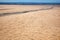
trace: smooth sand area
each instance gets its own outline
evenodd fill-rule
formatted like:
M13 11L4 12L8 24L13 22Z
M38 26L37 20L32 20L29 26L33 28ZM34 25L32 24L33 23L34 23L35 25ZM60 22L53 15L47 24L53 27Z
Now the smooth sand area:
M12 14L14 15L10 14L12 15L0 16L0 40L60 40L60 5L0 5L0 14L7 13L21 12L26 11L33 10L37 10L39 11L34 11L30 12L32 11L26 13L18 14ZM49 8L52 7L51 9L42 10L38 10L38 9L42 9Z

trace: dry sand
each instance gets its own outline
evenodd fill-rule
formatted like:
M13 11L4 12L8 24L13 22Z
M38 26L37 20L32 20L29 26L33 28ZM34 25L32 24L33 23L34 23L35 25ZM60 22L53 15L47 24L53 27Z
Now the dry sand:
M42 10L31 12L19 14L9 15L4 16L0 16L0 40L60 40L60 4L59 6L57 5L33 5L35 6L31 5L0 5L0 14L3 13L17 12L26 11L30 10L43 9L49 7L47 8L53 7L53 8L45 10Z

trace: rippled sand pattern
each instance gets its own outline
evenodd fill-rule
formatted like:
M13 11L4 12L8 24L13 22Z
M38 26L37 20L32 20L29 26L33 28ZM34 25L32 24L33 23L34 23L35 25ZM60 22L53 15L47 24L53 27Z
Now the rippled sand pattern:
M26 11L39 9L43 9L49 7L47 8L54 7L52 9L42 10L35 11L31 12L31 11L26 13L18 14L13 14L15 15L10 14L12 15L0 16L0 40L60 40L60 5L33 5L35 6L31 5L0 5L0 14L7 13L21 12Z

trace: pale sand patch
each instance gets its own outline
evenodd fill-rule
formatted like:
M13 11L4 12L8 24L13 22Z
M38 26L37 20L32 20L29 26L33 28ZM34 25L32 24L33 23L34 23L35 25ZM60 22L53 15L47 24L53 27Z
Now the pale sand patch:
M2 17L0 17L0 40L60 40L60 7L57 6L53 6L54 8L49 10L42 10L42 11L29 12L24 14L16 14L16 15L14 14L14 15L7 15L7 16L2 16ZM13 8L12 9L8 11L8 10L7 11L5 10L5 11L0 11L2 13L2 12L11 12L11 10L12 10L12 13L14 11L14 12L17 12L17 11L26 11L26 10L31 10L31 9L34 9L34 10L40 8L44 7L44 6L41 5L41 6L24 6L22 5L20 6L20 5L17 5L17 6L15 5L14 6L11 6L11 5L10 6L7 6L7 5L3 5L6 6L6 8L9 8L10 7L10 8ZM50 7L50 6L47 6ZM45 6L45 7L47 7ZM19 8L21 8L19 9ZM26 8L26 9L25 9ZM21 9L21 10L20 10Z
M51 6L47 5L40 5L42 6L39 5L35 6L37 5L32 6L34 5L0 5L0 9L6 9L4 10L0 10L0 13L12 12L20 12L25 11L38 9L47 8L51 7L52 5Z

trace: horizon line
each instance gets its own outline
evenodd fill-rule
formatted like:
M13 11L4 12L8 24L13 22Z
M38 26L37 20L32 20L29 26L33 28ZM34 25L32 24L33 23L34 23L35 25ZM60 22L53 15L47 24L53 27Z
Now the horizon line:
M52 5L60 5L60 3L46 3L42 2L44 3L40 2L39 3L37 2L0 2L0 4L5 4L14 5L12 4L19 5L44 5L46 4L49 5L47 4Z

